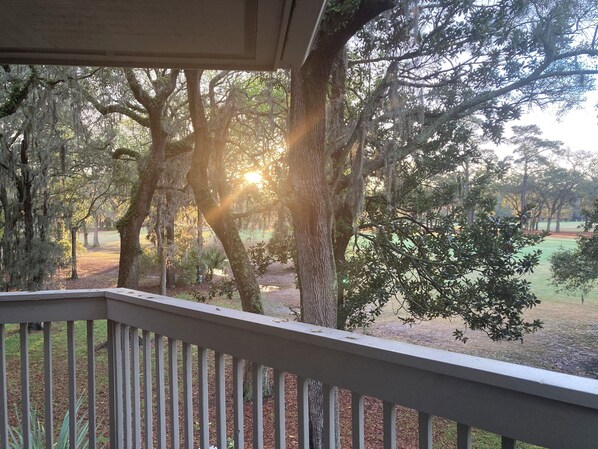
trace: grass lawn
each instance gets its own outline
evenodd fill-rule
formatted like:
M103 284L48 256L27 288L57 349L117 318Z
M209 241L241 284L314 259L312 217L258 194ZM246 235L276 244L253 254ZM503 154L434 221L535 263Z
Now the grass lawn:
M528 278L532 284L534 293L543 301L547 302L556 303L578 304L582 301L580 293L558 291L551 283L550 258L555 252L561 249L574 249L576 245L576 239L572 237L568 237L548 236L538 247L542 252L539 265L534 272ZM586 297L585 300L598 302L598 288L594 288Z

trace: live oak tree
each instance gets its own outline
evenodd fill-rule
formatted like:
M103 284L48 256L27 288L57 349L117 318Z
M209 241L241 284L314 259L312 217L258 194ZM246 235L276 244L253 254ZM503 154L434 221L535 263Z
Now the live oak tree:
M504 122L519 116L524 106L532 102L559 101L572 104L589 85L589 75L596 73L588 59L598 55L592 32L597 21L593 2L542 3L529 5L504 1L492 5L463 2L421 3L410 8L387 1L330 2L313 48L302 68L292 72L289 165L289 196L297 249L303 320L332 327L337 325L337 281L333 242L341 226L352 229L360 208L352 208L341 221L334 208L360 198L367 177L420 149L440 148L458 139L459 122L474 115L488 138L500 139ZM335 110L332 103L327 109L327 102L335 93L329 82L343 79L360 80L358 68L368 65L376 81L343 102L352 106L353 113L344 112L338 121L344 129L334 132L327 117ZM335 67L354 69L348 76L331 76ZM335 64L348 41L348 62Z
M526 104L553 101L574 103L591 83L589 76L596 73L590 59L598 55L594 31L598 12L595 1L526 3L507 1L487 3L445 1L410 4L382 0L330 1L310 55L302 67L292 71L289 147L289 202L297 250L302 319L306 322L332 327L338 326L338 283L335 240L342 234L336 253L340 255L359 217L364 189L369 178L384 169L391 173L394 164L417 150L440 148L456 140L461 129L458 123L472 116L479 120L485 136L497 140L501 138L503 123L518 117ZM312 423L312 447L320 447L320 427L316 403ZM342 91L348 81L370 80L364 88ZM347 57L344 63L342 53L346 47Z
M585 226L585 231L593 231L590 236L582 236L578 238L576 248L571 250L562 249L554 253L550 258L552 282L557 288L561 290L581 293L582 300L592 289L598 282L598 200L597 200L593 211L588 214L588 219Z
M263 163L263 155L259 151L251 151L253 146L259 146L259 137L255 134L247 138L248 129L258 130L262 125L260 121L264 120L271 133L277 127L272 122L280 119L280 113L272 113L273 103L263 100L261 76L253 77L226 72L220 72L210 77L205 71L185 70L189 100L189 106L193 128L193 153L187 179L194 193L195 201L203 216L222 244L232 271L244 312L263 313L260 291L255 272L244 244L240 236L238 220L251 215L252 210L261 211L260 204L238 211L238 204L249 196L251 185L246 185L241 168L244 162L250 171L261 168L265 183L272 179ZM247 123L246 127L240 126L243 122ZM262 192L261 197L267 196Z
M167 146L171 144L175 153L178 148L175 142L176 129L173 129L173 114L168 114L170 105L176 92L179 70L150 70L138 71L131 69L121 69L129 92L120 92L116 100L105 101L107 94L101 91L99 96L90 89L86 90L86 97L101 114L119 114L132 120L142 127L147 128L150 138L149 150L145 153L129 148L117 148L113 153L114 158L129 157L137 162L138 176L132 189L130 201L126 213L116 222L120 237L120 252L118 286L137 289L139 280L139 257L141 253L139 238L141 228L148 214L153 196L163 171L167 155ZM120 78L116 83L123 83Z

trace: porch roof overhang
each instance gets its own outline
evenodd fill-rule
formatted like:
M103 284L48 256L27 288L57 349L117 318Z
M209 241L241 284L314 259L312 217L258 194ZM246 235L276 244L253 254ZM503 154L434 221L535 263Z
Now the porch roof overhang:
M0 28L0 63L112 66L200 68L262 70L297 67L303 63L309 51L325 5L326 0L179 0L172 2L161 0L0 0L3 16Z

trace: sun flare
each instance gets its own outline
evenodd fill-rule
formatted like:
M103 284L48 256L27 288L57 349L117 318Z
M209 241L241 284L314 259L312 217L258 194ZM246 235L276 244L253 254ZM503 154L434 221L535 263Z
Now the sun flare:
M244 174L244 178L247 183L257 185L257 186L261 185L262 181L262 175L258 172L248 172Z

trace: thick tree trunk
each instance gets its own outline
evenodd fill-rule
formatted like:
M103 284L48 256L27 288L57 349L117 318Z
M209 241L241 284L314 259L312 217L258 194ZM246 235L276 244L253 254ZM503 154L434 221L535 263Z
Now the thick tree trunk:
M164 227L163 226L163 212L162 201L158 201L155 229L158 256L160 263L160 294L165 296L167 292L167 262L163 234Z
M223 145L226 139L219 139L218 143L211 137L200 91L200 85L201 71L185 71L187 82L189 98L189 104L194 132L194 150L190 169L187 175L187 179L193 190L196 203L202 214L222 244L230 265L240 297L243 311L262 314L263 310L259 285L234 219L232 218L230 209L231 203L222 198L220 204L215 198L209 183L208 168L211 157L221 156L222 147L216 148L216 144ZM228 120L224 118L217 133L226 134L228 130ZM225 189L221 186L215 190L221 192ZM225 182L222 176L217 182Z
M303 322L334 328L337 323L337 303L338 297L336 273L332 238L333 214L330 192L326 175L327 152L325 145L325 113L328 77L330 72L330 64L312 60L300 70L293 70L291 77L291 106L289 162L289 186L290 190L289 207L291 213L297 252L297 272L300 286L301 302L301 317ZM310 448L317 449L322 448L323 413L322 388L320 383L311 381L309 391L310 425Z
M555 232L560 232L561 228L561 223L562 207L560 207L557 209L556 216L556 223Z
M93 216L94 222L93 243L93 247L96 248L100 247L99 236L99 223L97 213L94 213Z
M117 226L120 236L120 252L119 265L118 286L137 290L139 281L139 257L142 252L139 242L139 235L145 215L131 219L117 222Z
M70 280L74 280L78 279L78 275L77 266L78 265L77 258L77 239L78 229L72 225L70 235L71 233L71 275Z
M175 247L175 217L176 213L174 199L171 193L167 193L166 196L167 200L166 205L165 229L166 239L166 256L167 260L166 269L166 288L174 288L176 284L176 274L173 266Z
M203 283L205 275L203 265L202 267L201 260L204 246L203 229L203 216L198 206L197 208L197 255L198 259L197 274L197 283Z
M84 240L83 243L84 247L87 248L89 247L89 233L87 227L86 221L84 220L82 224L83 240Z
M127 211L117 224L121 242L119 265L118 287L137 289L139 282L139 257L142 251L139 242L140 233L143 223L149 212L153 195L162 172L165 159L165 150L167 135L162 126L160 112L150 113L150 119L152 143L148 159L141 174Z
M316 63L292 72L291 87L291 126L289 156L289 178L290 196L289 207L292 217L297 250L298 274L301 290L301 313L303 322L329 327L336 327L337 282L332 239L333 213L329 188L325 170L327 159L325 143L325 108L328 71Z
M33 195L33 181L29 166L29 154L28 156L29 143L28 132L25 132L23 138L20 149L21 177L21 181L17 187L18 191L18 197L24 224L24 252L26 259L25 276L24 283L27 290L32 291L37 290L42 287L44 267L39 265L42 260L36 260L33 250L34 240L35 235L34 230Z

